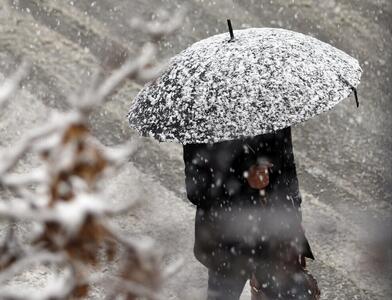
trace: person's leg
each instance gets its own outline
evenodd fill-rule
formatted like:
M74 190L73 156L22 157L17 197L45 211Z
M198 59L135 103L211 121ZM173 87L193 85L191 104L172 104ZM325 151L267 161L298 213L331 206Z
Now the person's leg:
M246 282L248 280L247 276L243 276L239 274L222 274L215 271L209 270L208 275L208 291L207 300L238 300L242 292Z

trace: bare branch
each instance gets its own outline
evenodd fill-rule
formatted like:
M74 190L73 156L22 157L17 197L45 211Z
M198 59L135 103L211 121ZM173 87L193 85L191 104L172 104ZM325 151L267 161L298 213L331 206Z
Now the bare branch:
M139 22L136 26L146 29L152 40L143 46L139 56L127 62L104 80L101 72L97 72L92 82L82 94L69 97L70 110L52 115L45 125L31 131L15 146L0 153L0 187L11 191L15 197L6 201L0 201L0 217L11 220L30 221L39 226L40 231L35 233L34 238L21 245L21 256L12 256L6 240L0 248L0 261L5 262L0 267L0 286L4 286L6 282L35 264L53 264L71 269L73 276L58 279L59 285L50 285L44 290L26 295L14 294L0 287L0 299L68 299L76 295L87 296L90 285L87 269L93 265L113 263L116 258L121 264L117 276L109 277L105 274L103 281L109 282L106 293L114 297L134 295L152 299L160 299L158 294L162 281L177 270L178 264L165 270L161 270L162 256L153 243L151 239L137 240L123 234L107 222L111 217L129 211L140 196L135 194L130 201L119 205L114 205L106 199L100 180L110 176L121 167L138 148L138 139L117 147L105 147L99 140L92 136L87 117L92 110L106 101L110 95L127 79L146 82L157 77L165 64L156 61L157 45L159 39L173 32L180 24L185 12L178 12L174 18L160 23L150 22L145 27ZM0 106L10 94L16 90L28 67L23 65L0 89ZM12 171L27 154L38 154L41 163L39 167L29 172L16 173ZM105 250L106 256L102 256L97 249ZM13 242L11 234L8 243Z
M75 279L73 272L68 270L73 268L68 268L66 273L63 277L57 278L48 284L43 290L36 291L29 291L28 294L20 291L19 292L13 291L12 292L6 289L0 289L0 298L7 300L23 300L27 299L32 300L65 300L69 299L74 289L76 284Z
M166 36L170 35L178 29L181 25L185 16L187 9L186 7L183 7L177 11L174 16L169 19L163 20L159 20L148 22L144 22L146 21L136 18L131 21L131 26L136 29L150 36L153 41L157 41L161 39Z
M25 61L20 65L20 66L17 71L6 80L0 87L0 108L4 103L17 89L21 81L26 75L30 66L30 64Z
M39 128L34 129L21 140L18 144L14 146L12 150L7 151L4 153L0 154L0 184L4 175L4 174L13 168L16 164L20 158L22 158L25 153L31 149L36 142L44 138L45 138L59 130L65 128L70 124L81 120L81 116L76 113L69 113L61 116L57 115L53 116L51 121L47 124Z
M142 48L140 56L135 60L130 60L125 63L121 68L117 70L102 83L96 90L92 90L88 89L86 94L81 98L83 99L78 107L81 111L88 112L94 107L101 104L125 79L130 78L137 78L138 73L145 68L151 61L154 57L156 53L156 47L152 43L148 43Z
M105 278L101 278L101 280L96 280L96 282L106 285L111 285L111 289L119 291L121 294L125 294L129 293L136 296L142 297L146 297L151 300L163 300L164 298L154 291L138 283L122 279L121 277L115 276L106 276Z
M28 221L32 221L45 222L49 220L52 220L56 218L56 214L51 210L47 208L43 208L37 209L36 207L32 207L28 202L24 201L24 199L14 199L7 202L0 202L0 216L5 218L21 220Z
M163 272L162 277L166 279L170 278L171 277L177 273L178 273L179 269L184 265L184 259L182 258L172 264L167 267L166 268Z
M62 253L55 253L44 251L40 251L36 252L25 253L27 255L20 259L5 270L0 273L0 283L2 284L14 276L26 270L31 266L43 263L51 263L62 264L67 261L67 256Z
M166 62L162 62L154 66L143 69L140 71L137 77L137 80L141 82L148 82L153 80L159 76L162 72L168 65L168 64L167 60Z
M9 187L18 187L35 184L43 184L48 183L48 178L46 170L45 170L41 168L38 168L27 174L5 174L1 180L3 184L8 186Z

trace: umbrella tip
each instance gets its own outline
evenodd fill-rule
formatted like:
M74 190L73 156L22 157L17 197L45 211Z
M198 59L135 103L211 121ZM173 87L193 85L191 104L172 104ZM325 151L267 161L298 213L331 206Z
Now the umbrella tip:
M234 35L232 26L231 21L230 19L227 19L228 29L229 27L230 38L229 42L235 41L234 40Z
M359 106L359 102L358 98L357 89L353 87L352 86L352 90L353 90L356 103L357 109Z

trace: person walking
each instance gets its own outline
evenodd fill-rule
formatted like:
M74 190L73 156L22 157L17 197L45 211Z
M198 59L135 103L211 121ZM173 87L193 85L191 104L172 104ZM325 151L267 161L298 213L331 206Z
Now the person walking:
M218 34L195 43L171 59L167 67L157 79L149 83L138 93L127 115L130 126L144 136L152 137L160 141L173 141L183 144L187 196L190 201L197 206L195 230L195 255L209 270L208 299L238 299L247 280L251 279L253 299L317 299L320 293L316 282L306 269L306 258L314 258L301 225L300 197L291 140L291 127L329 110L353 93L358 107L357 87L360 82L362 71L358 61L343 51L308 35L279 28L251 28L234 31L228 19L230 37L226 34Z
M195 241L194 252L197 259L208 268L208 300L233 300L239 298L247 280L251 279L253 299L318 299L320 293L315 280L305 268L305 258L314 258L301 225L300 196L291 140L291 129L289 127L273 133L248 138L216 143L188 144L183 146L183 155L185 166L187 198L197 206L195 229Z

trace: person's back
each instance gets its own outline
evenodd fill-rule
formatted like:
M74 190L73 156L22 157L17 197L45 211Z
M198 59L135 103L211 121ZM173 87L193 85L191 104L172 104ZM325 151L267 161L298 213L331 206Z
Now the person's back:
M292 148L290 127L275 133L255 136L256 137L210 144L192 144L184 145L184 155L187 195L189 200L197 206L195 237L195 257L210 270L209 288L218 292L219 288L214 286L214 282L219 284L220 278L230 278L231 298L226 294L220 298L209 295L211 299L238 299L246 280L253 274L260 274L257 276L264 279L260 265L266 271L266 265L276 260L280 253L288 256L287 248L291 248L289 256L295 256L295 260L299 261L299 257L313 257L309 246L302 230L300 208L301 201ZM267 185L261 189L252 185L251 176L258 176L255 180ZM263 170L262 174L253 171L258 169ZM279 290L270 290L270 296ZM268 287L264 290L268 294ZM302 299L315 299L310 297ZM283 247L285 251L279 251Z

